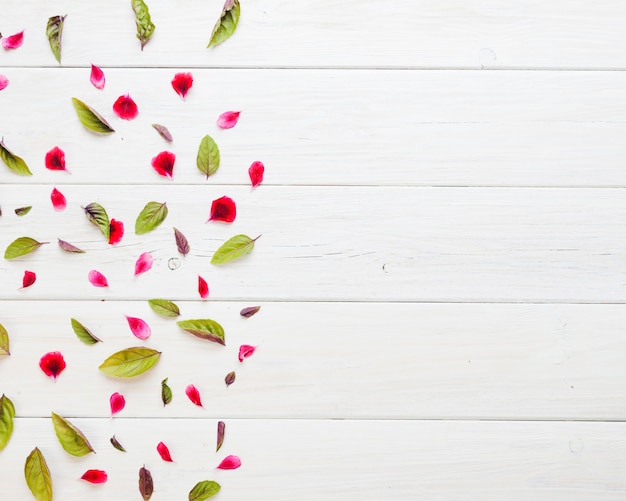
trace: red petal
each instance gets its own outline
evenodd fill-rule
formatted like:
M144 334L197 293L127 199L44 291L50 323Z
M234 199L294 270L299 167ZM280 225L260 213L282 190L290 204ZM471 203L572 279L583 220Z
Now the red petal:
M173 80L171 82L173 88L182 99L185 99L187 93L193 84L193 78L191 73L176 73Z
M19 48L23 43L23 37L24 31L12 35L2 39L2 44L3 48L7 50Z
M101 68L97 66L92 64L91 69L90 81L94 87L101 90L104 88L106 80L104 73Z
M49 352L43 356L40 360L39 365L41 369L47 376L51 377L55 380L66 367L66 364L62 355L60 352Z
M149 252L145 252L140 255L135 264L135 276L139 275L146 272L151 269L153 262L153 257Z
M108 480L108 476L106 472L102 470L97 470L93 469L91 470L87 470L80 478L84 480L93 484L99 484L104 483Z
M191 384L186 387L185 393L192 403L193 403L198 406L203 407L201 400L201 398L199 392L195 386Z
M143 320L139 318L126 316L127 321L130 328L133 334L138 338L144 340L151 336L151 330L148 324Z
M172 178L173 176L173 170L176 157L174 153L167 151L163 151L153 158L151 164L155 171L160 175L165 177Z
M256 348L256 347L249 345L241 345L239 349L239 353L238 358L240 362L243 362L243 360L249 357L255 352Z
M233 199L226 196L220 198L213 201L211 207L211 212L208 221L220 221L229 223L234 221L236 217L236 205Z
M171 457L168 447L162 442L160 442L157 446L157 450L162 459L167 462L173 462L173 460Z
M109 244L114 245L120 242L124 234L124 227L123 222L119 221L115 219L110 219L110 229Z
M26 288L34 284L36 280L36 275L34 272L30 271L26 271L24 272L22 288Z
M56 146L45 154L45 165L47 169L52 170L66 170L65 157L65 152Z
M200 297L204 299L208 298L209 294L209 290L208 285L205 279L203 279L199 274L198 277L198 290Z
M113 106L113 110L118 117L125 120L131 120L137 117L138 113L138 109L136 103L132 99L129 94L125 94L127 95L120 96L115 102Z
M62 211L66 209L67 204L65 196L61 192L54 188L51 194L51 201L53 206L56 211Z
M115 415L125 408L125 400L124 396L117 392L114 392L110 397L110 401L111 415Z
M222 461L217 467L217 469L228 470L238 469L241 465L241 461L239 457L234 455L230 455L225 458Z
M101 273L96 270L91 270L88 275L88 278L91 284L96 287L108 287L108 282L105 276Z
M0 91L4 89L8 86L9 82L8 78L4 75L0 74Z
M262 183L264 175L264 167L263 163L259 161L254 161L251 165L248 171L250 179L252 184L252 188L256 187Z
M217 124L220 128L225 129L230 129L234 127L237 123L241 112L228 111L221 114L217 120Z

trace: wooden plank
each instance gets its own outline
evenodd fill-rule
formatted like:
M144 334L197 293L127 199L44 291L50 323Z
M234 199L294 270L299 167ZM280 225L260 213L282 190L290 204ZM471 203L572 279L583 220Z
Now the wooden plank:
M214 179L224 184L249 184L247 169L255 159L266 163L266 184L329 185L508 186L626 186L624 135L626 131L626 75L619 72L538 72L304 71L194 70L195 84L184 103L169 86L174 70L107 70L108 86L101 92L90 86L88 69L12 69L5 71L12 82L0 95L0 131L8 147L25 158L35 175L29 179L17 178L0 164L0 183L71 183L172 184L155 173L149 164L159 151L168 150L177 154L173 184L188 184L203 181L195 166L198 146L204 134L211 134L219 144L223 164ZM109 137L99 137L82 128L72 106L70 96L77 96L105 115L118 132ZM141 110L138 119L127 123L114 116L111 106L118 96L130 92ZM70 176L44 169L44 154L55 146L64 149ZM229 109L243 111L239 124L232 130L220 131L214 123L220 113ZM169 127L175 139L173 144L165 143L150 126L157 121Z
M116 391L125 395L127 404L122 417L359 418L595 419L625 420L623 355L626 344L622 331L626 318L625 305L546 305L338 303L263 303L257 316L244 320L237 312L249 303L180 302L183 318L213 318L225 327L227 347L221 347L181 332L173 321L156 317L144 302L20 302L4 301L0 320L11 336L11 356L0 360L0 392L13 398L20 416L46 416L51 409L72 416L105 417L109 415L109 396ZM107 356L120 349L145 344L164 353L154 371L136 380L110 379L96 369ZM55 384L38 369L38 360L48 351L62 351L68 367ZM153 334L146 343L133 338L123 315L140 316L150 324ZM77 340L70 326L70 317L77 318L105 342L88 347ZM187 384L195 384L202 394L205 410L192 405L183 394ZM167 376L175 396L171 404L164 409L160 397L160 381ZM240 344L258 345L258 351L241 365L236 359ZM237 381L226 389L223 376L235 369Z
M596 3L560 0L549 2L522 0L505 5L497 0L431 2L424 0L397 0L392 7L382 0L286 2L277 0L249 0L243 4L240 25L235 36L222 46L212 50L206 49L211 31L223 5L222 1L189 0L183 5L173 0L149 3L152 18L157 28L152 39L142 52L137 39L133 13L128 2L119 0L97 5L61 0L55 2L4 0L2 31L6 35L25 29L26 41L20 50L1 55L0 64L38 66L57 65L47 45L45 26L50 15L67 14L63 38L63 65L86 66L93 63L110 66L265 67L369 67L562 68L626 68L626 58L620 48L626 44L626 37L620 21L626 14L623 2L612 0Z

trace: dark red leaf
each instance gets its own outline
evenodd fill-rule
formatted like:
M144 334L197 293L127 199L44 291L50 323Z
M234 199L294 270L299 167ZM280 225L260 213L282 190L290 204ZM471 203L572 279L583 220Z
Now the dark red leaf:
M256 187L262 183L264 175L264 164L259 161L254 161L251 165L248 171L250 179L252 184L252 188Z
M24 274L22 284L22 288L26 288L34 284L36 280L36 275L34 272L30 271L25 271Z
M67 202L65 197L58 189L54 188L51 194L51 201L53 206L56 211L64 211L67 206Z
M66 367L66 364L62 355L60 352L49 352L43 356L40 360L39 365L41 369L47 376L52 378L56 381L57 378Z
M195 386L191 384L186 387L186 388L185 392L190 401L196 405L200 407L203 407L201 400L201 398L199 392Z
M216 453L220 449L223 444L225 436L225 430L226 424L222 421L218 421L217 428L217 436Z
M241 461L239 457L234 455L230 455L225 458L222 461L217 467L217 469L228 470L238 469L241 465Z
M101 273L96 270L91 270L88 275L88 278L91 284L96 287L108 287L108 282L105 276Z
M110 223L109 244L114 245L120 242L124 234L124 223L115 219L110 219Z
M150 471L146 469L144 465L139 471L139 490L144 500L144 501L148 501L150 499L153 492L153 480Z
M64 151L57 146L56 146L45 154L45 165L47 169L52 170L66 170L65 155Z
M167 446L162 442L160 442L157 446L157 450L162 459L167 462L173 462L173 460L171 457L170 452Z
M236 374L234 371L230 371L225 377L225 383L227 387L234 383L236 379Z
M104 88L106 80L104 73L101 68L97 66L92 64L91 69L90 81L94 87L101 90Z
M2 45L5 50L18 49L23 43L24 31L12 35L2 39Z
M174 153L167 151L163 151L153 158L151 164L155 171L160 175L171 179L173 176L173 170L176 157Z
M204 299L208 298L209 294L209 290L208 285L205 279L203 279L199 274L198 277L198 290L200 297Z
M110 401L111 415L115 415L125 408L125 400L124 396L117 392L114 392L110 397Z
M160 124L152 124L152 126L159 134L164 140L171 143L173 140L173 138L169 130L164 126Z
M243 362L243 360L249 357L255 352L256 348L255 346L247 345L241 345L239 349L239 353L238 358L240 362Z
M181 231L174 227L175 238L177 246L178 251L185 257L190 251L190 246L186 237Z
M208 221L218 221L230 223L234 221L236 217L236 204L230 197L224 196L213 201L211 207L211 212Z
M182 99L185 99L187 93L193 84L193 78L191 73L176 73L171 83L173 88Z
M108 476L106 472L102 470L91 469L86 471L80 478L84 480L93 484L100 484L104 483L108 480Z
M240 111L234 112L236 111L229 111L221 114L217 120L217 124L220 128L225 129L230 129L234 127L237 123L240 115Z
M240 311L240 315L247 318L251 317L257 313L260 310L261 306L251 306L253 307L248 307L244 308Z
M113 105L113 110L118 117L125 120L132 120L138 116L138 109L136 104L130 96L129 94L120 96Z

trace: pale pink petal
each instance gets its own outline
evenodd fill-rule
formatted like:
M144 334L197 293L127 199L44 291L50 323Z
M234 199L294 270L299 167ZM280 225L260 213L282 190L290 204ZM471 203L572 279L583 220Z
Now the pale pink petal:
M125 400L124 396L117 392L114 392L110 397L110 401L111 415L115 415L125 408Z
M4 89L8 86L9 82L8 78L4 75L0 74L0 91Z
M66 198L58 189L54 188L51 194L51 201L53 206L56 211L62 211L66 209L67 203Z
M127 321L130 328L133 334L138 338L144 340L151 336L151 329L147 323L143 320L139 318L134 317L126 316Z
M243 360L249 357L255 352L256 348L255 346L247 345L241 345L239 351L239 353L238 358L240 362L243 362Z
M20 32L2 39L2 45L5 50L18 49L23 43L24 31Z
M101 273L96 270L91 270L88 275L88 278L91 284L96 287L108 287L108 282L105 276Z
M225 458L222 461L217 467L217 469L228 470L238 469L241 465L241 461L239 457L234 455L230 455Z
M104 88L106 80L104 73L101 68L97 66L92 64L91 69L90 81L94 87L100 90Z
M217 124L220 128L225 129L230 129L234 127L237 123L241 112L237 111L228 111L221 114L217 120Z
M135 264L135 276L139 275L146 272L151 269L153 262L153 257L149 252L145 252L140 255Z

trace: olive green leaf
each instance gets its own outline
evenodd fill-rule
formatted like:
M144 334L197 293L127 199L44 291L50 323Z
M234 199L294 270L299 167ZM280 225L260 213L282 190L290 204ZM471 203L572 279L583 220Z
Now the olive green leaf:
M99 204L94 202L87 205L83 209L89 221L93 224L98 227L101 232L105 237L108 240L110 236L110 221L107 213L103 206Z
M87 328L81 323L77 320L71 317L71 325L75 333L79 340L86 344L92 345L102 341L97 337Z
M8 333L4 327L0 323L0 356L6 355L10 355L9 346L9 338Z
M53 16L48 19L46 31L50 46L57 62L61 63L62 34L64 23L66 16Z
M97 112L92 108L77 98L71 98L78 117L84 127L91 131L102 134L109 134L115 132L108 122Z
M167 384L168 378L165 378L161 383L161 395L164 406L168 405L171 402L172 398L172 393L171 389Z
M177 324L181 329L197 337L223 345L225 345L225 336L223 327L216 321L209 319L197 319L193 320L188 320L178 321Z
M81 431L67 420L60 416L52 412L51 416L55 431L59 441L64 450L71 455L80 457L95 451L87 439Z
M164 203L154 202L148 202L137 218L135 224L135 233L139 235L147 233L157 228L166 218L168 214L168 209L165 202Z
M141 50L143 51L144 46L148 43L153 34L156 26L152 23L148 8L146 4L143 0L132 0L132 7L135 12L137 32L136 36L139 40L141 44Z
M205 480L200 482L196 484L189 494L189 501L203 501L213 496L219 492L221 488L220 484L214 481Z
M180 315L180 309L176 304L171 301L163 299L152 299L148 301L148 302L152 310L159 315L168 318L172 318L176 317Z
M255 242L260 236L260 235L253 239L252 239L246 235L240 234L231 238L219 247L214 254L211 260L211 264L218 265L226 263L241 257L249 253L253 250Z
M29 237L20 237L14 241L6 248L4 258L9 260L22 256L26 255L38 249L42 245L49 243L47 242L39 242Z
M52 481L49 469L43 455L39 449L35 448L26 459L24 471L26 482L33 495L37 501L52 501L53 495Z
M125 448L124 448L116 438L115 435L112 437L111 437L110 441L114 448L122 452L126 452Z
M153 491L153 479L150 471L146 469L144 465L139 471L139 490L142 497L144 501L149 501L152 495Z
M225 41L235 32L240 16L240 5L239 0L226 0L220 18L216 23L213 29L208 47L215 46Z
M197 167L199 171L206 175L206 178L214 174L218 170L220 163L220 153L217 145L211 136L207 135L203 137L199 146L197 157Z
M16 208L14 211L17 216L23 216L27 214L31 211L32 207L33 206L26 206L24 207Z
M66 252L71 253L85 253L85 251L77 247L70 243L60 239L58 239L58 244L61 249Z
M10 440L13 430L14 425L13 423L13 419L15 415L15 409L11 400L3 394L0 398L0 452L4 449Z
M0 157L8 168L14 172L20 175L32 175L32 173L23 159L13 153L5 146L3 137L0 141Z
M161 353L153 349L144 347L132 347L115 353L107 358L99 367L100 371L109 376L124 378L129 378L141 375L151 369L159 360Z

